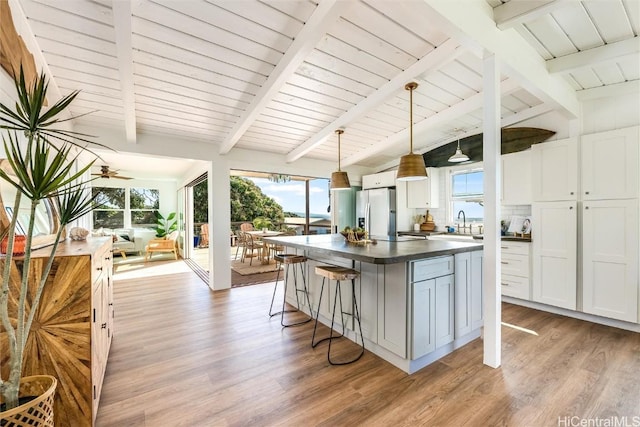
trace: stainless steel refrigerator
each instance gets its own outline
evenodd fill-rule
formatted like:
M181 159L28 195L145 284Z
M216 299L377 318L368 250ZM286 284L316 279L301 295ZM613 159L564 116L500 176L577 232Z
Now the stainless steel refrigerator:
M396 190L389 188L379 188L377 189L364 190L357 192L356 199L356 208L357 226L363 228L368 231L370 236L396 236Z

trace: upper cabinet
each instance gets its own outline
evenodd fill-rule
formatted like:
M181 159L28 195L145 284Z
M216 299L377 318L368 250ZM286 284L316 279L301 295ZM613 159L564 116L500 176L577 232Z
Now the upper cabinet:
M438 169L432 168L427 168L427 173L428 177L426 180L406 181L407 194L407 208L439 208L439 173Z
M503 205L526 205L531 204L533 199L532 190L532 154L531 150L528 150L519 152L508 154L502 156L502 196L501 200Z
M574 137L567 139L532 145L532 161L533 201L564 201L577 199L577 141Z
M362 190L377 188L394 187L396 186L396 175L397 171L393 170L384 172L362 176Z
M632 127L594 134L584 135L581 140L582 159L582 200L619 199L638 198L639 140L639 127Z

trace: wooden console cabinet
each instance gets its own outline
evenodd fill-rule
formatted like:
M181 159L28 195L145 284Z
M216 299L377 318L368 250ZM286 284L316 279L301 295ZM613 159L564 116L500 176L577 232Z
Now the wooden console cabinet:
M112 241L110 237L101 237L79 242L68 240L59 245L55 258L26 347L23 375L50 374L58 379L55 402L55 425L59 427L68 426L93 426L95 421L106 364L113 332ZM32 253L32 264L34 275L44 267L51 250L45 247ZM6 332L0 328L0 348L7 348ZM0 354L3 367L9 352L3 350ZM11 286L19 286L19 278L16 274L11 280ZM0 268L4 262L0 258Z

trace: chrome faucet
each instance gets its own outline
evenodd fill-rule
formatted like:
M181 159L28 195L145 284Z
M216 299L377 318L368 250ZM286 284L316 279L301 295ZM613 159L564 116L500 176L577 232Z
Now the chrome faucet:
M466 216L463 210L460 210L458 213L457 219L459 220L460 218L461 213L462 215L463 220L462 233L463 231L463 234L466 229Z

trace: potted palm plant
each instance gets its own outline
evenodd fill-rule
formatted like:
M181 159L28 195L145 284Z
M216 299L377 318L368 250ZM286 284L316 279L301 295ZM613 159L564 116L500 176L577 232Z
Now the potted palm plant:
M0 396L3 406L0 410L0 418L16 426L27 425L21 411L24 406L29 419L43 418L40 425L53 425L52 403L56 380L52 377L42 376L22 378L25 347L54 258L60 240L64 232L64 227L95 208L96 203L82 178L93 162L83 167L78 167L78 156L85 151L88 143L93 143L84 135L55 126L65 120L61 115L79 92L74 92L63 98L50 107L46 109L47 82L43 74L34 80L33 84L26 84L23 68L14 79L17 96L17 101L13 109L0 102L0 127L3 131L2 138L9 170L0 169L0 177L6 185L14 187L16 195L13 205L13 213L9 225L0 236L6 243L6 255L0 257L0 269L2 276L0 296L0 326L2 350L0 354ZM47 261L42 272L35 274L31 270L31 255L34 248L34 227L38 205L49 201L53 202L58 214L59 224ZM14 246L17 240L18 211L21 204L28 205L28 224L19 228L25 232L24 248L18 252L25 253L18 257L14 256ZM20 404L21 391L28 390L32 395L45 390L51 395L46 398L31 396L38 406L28 409L30 403Z

